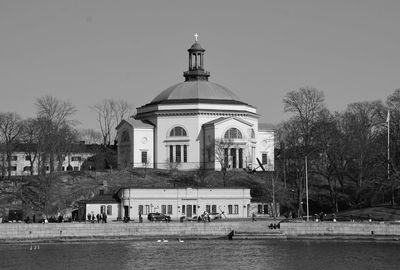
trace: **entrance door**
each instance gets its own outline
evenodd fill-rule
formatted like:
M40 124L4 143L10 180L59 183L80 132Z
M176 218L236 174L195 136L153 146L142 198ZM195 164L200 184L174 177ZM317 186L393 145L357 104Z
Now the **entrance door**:
M124 206L124 217L129 217L129 206Z
M186 211L187 217L192 217L192 205L187 205L187 207Z

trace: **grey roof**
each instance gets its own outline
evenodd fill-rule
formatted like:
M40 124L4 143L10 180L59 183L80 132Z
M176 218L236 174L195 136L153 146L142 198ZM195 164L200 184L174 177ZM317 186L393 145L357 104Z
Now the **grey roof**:
M151 103L159 103L168 100L225 100L234 101L242 103L239 98L233 92L226 88L218 84L209 81L203 80L197 81L187 81L179 83L168 88L163 91L157 96L153 99Z
M268 123L259 123L258 126L258 130L261 131L268 131L275 130L276 128L276 126L272 124Z
M86 204L90 204L107 203L119 203L120 201L119 197L115 194L99 194L97 195L96 195L92 198L85 201Z
M140 120L132 119L132 118L129 120L131 124L134 128L149 128L153 129L154 127L150 124L144 122Z
M120 128L122 124L126 123L130 125L134 128L151 128L149 129L155 128L150 124L146 123L140 120L132 119L134 118L130 118L128 119L124 119L117 125L116 129L118 129Z

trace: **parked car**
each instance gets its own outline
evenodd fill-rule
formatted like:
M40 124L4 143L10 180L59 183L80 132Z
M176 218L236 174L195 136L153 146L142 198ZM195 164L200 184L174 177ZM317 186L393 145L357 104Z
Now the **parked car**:
M221 213L213 212L215 213L210 213L209 215L211 220L217 219L221 219L222 217Z
M148 214L148 220L151 221L165 221L169 222L171 221L171 217L167 215L160 213L152 213Z

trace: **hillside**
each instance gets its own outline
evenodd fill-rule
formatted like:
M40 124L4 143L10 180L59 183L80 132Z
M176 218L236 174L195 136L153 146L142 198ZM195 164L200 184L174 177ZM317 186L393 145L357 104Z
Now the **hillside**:
M147 169L120 170L96 172L92 171L66 172L59 172L45 178L40 179L35 176L28 176L13 178L9 181L3 180L0 184L2 195L0 199L0 216L6 216L9 209L22 209L25 215L40 215L44 213L48 215L56 215L60 212L67 213L76 208L78 201L89 199L99 192L100 188L106 188L106 193L116 193L120 187L129 187L144 188L148 187L157 188L190 187L194 188L201 187L224 187L221 172L217 172L191 171L189 172ZM228 172L226 183L226 187L243 187L252 189L252 196L256 195L259 199L268 200L267 187L265 184L265 175L249 174L243 171Z

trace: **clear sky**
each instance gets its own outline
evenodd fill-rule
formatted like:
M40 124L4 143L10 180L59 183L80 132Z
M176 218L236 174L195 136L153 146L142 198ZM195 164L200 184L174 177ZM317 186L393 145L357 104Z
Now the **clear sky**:
M88 108L105 98L124 99L136 108L151 101L155 96L170 85L183 81L182 72L187 69L187 50L194 41L194 33L199 33L199 42L205 49L205 67L211 74L210 81L223 85L233 91L244 101L257 107L261 122L276 123L289 117L283 111L282 99L288 91L308 86L324 91L329 109L343 111L350 102L384 99L400 86L400 0L337 0L333 1L311 0L274 1L230 0L167 1L101 0L0 0L0 111L18 111L24 118L35 114L35 99L43 95L51 95L74 104L78 110L75 118L82 123L79 128L96 128L95 114Z

